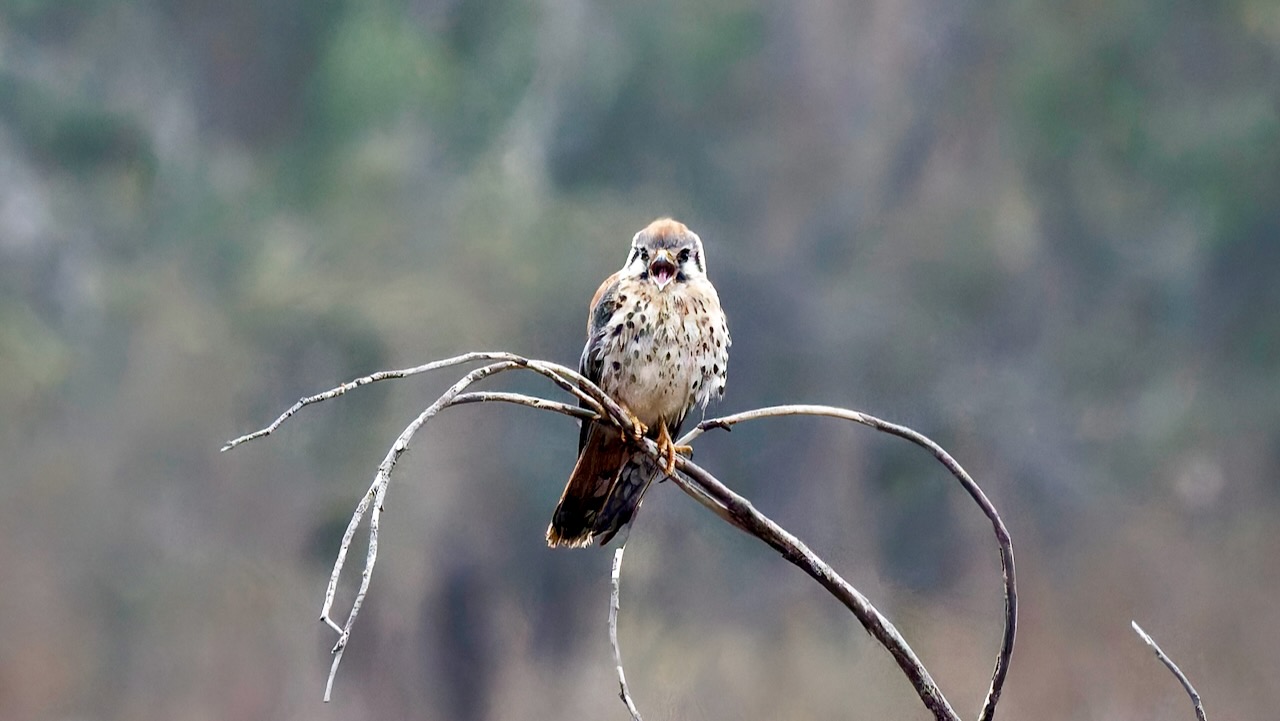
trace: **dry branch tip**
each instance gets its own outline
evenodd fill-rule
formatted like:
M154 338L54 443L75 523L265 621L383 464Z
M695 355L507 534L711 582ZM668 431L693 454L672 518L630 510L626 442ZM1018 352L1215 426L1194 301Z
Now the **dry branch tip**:
M1206 717L1200 696L1188 678L1178 666L1161 648L1153 638L1138 625L1136 621L1131 621L1132 628L1154 653L1158 660L1174 675L1190 698L1198 721L1206 721Z

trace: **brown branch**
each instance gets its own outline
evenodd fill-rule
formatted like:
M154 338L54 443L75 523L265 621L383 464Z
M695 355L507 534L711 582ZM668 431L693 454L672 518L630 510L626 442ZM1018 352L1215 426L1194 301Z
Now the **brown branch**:
M339 635L325 691L325 701L330 699L333 680L370 582L376 559L380 516L394 466L422 426L441 411L453 405L489 402L507 402L610 425L634 437L633 417L593 383L568 367L502 352L470 353L412 368L378 373L350 381L323 393L301 399L267 427L228 442L222 450L268 435L303 407L342 395L348 390L382 380L412 376L432 370L481 361L491 362L469 372L403 429L379 466L373 482L357 505L342 540L325 595L320 619ZM857 591L798 539L758 511L745 499L688 459L679 456L674 481L686 492L726 521L765 542L812 577L849 608L872 636L888 649L928 709L940 720L959 721L957 716L901 634ZM779 406L704 421L678 442L685 445L709 428L727 428L746 420L785 415L822 415L848 419L903 437L929 449L954 474L989 516L1000 540L1006 590L1006 634L981 719L988 721L994 712L1012 649L1016 603L1012 552L1004 526L980 488L944 450L917 432L847 409L824 406ZM465 391L476 382L511 370L527 370L542 375L577 398L583 407L516 393ZM345 622L340 625L329 616L353 534L367 512L369 516L369 543L359 588ZM635 721L640 719L626 686L616 634L621 547L613 564L610 627L622 698ZM659 459L656 443L644 438L645 450Z
M894 626L861 594L802 542L773 521L756 510L751 503L725 486L712 475L687 459L678 456L677 467L681 474L672 477L679 487L697 498L701 493L709 496L726 510L731 523L775 549L788 561L805 571L849 609L868 632L888 650L919 695L926 708L940 721L958 721L958 717L914 652Z
M954 476L992 524L998 545L1001 564L1005 603L1004 630L987 696L979 717L979 721L992 721L1007 675L1015 640L1017 623L1017 595L1013 552L1010 535L995 508L980 487L950 455L931 439L909 428L891 423L867 414L842 408L822 405L784 405L751 410L723 417L704 420L676 443L688 444L709 429L730 430L732 426L746 421L774 417L799 415L831 417L855 422L905 439L930 451ZM907 667L903 666L904 673L912 674ZM899 665L903 665L904 659L899 658Z
M1153 651L1158 659L1173 673L1190 698L1198 721L1206 721L1206 717L1200 696L1187 677L1173 660L1165 654L1156 641L1139 626L1136 621L1131 621L1132 628Z

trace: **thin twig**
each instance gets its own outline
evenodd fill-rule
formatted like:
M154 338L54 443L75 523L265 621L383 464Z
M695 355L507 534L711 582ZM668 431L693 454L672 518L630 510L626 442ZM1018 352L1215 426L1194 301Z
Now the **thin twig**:
M518 393L500 392L468 392L455 397L450 405L454 406L474 403L493 402L503 402L521 405L540 410L547 410L578 418L587 421L597 420L601 418L600 414L589 409Z
M352 389L382 380L403 378L439 369L475 361L490 359L495 353L473 352L409 368L383 371L358 378L321 393L304 397L288 409L267 426L255 432L241 436L226 443L219 451L225 452L243 443L269 435L279 428L284 422L303 408L341 395Z
M351 380L324 392L302 398L279 416L269 425L257 431L237 437L223 445L219 451L224 452L244 443L269 435L275 431L286 421L304 407L335 398L355 388L384 380L404 378L444 368L481 361L507 361L534 368L564 389L595 408L601 406L600 399L608 397L577 372L557 364L533 360L505 352L470 352L458 356L404 369L382 371Z
M980 487L952 457L934 441L910 428L891 423L867 414L842 408L822 405L783 405L752 410L723 417L704 420L679 440L677 444L688 444L709 429L730 430L732 426L742 422L764 418L798 415L833 417L858 423L905 439L930 451L959 482L992 524L999 548L1005 601L1004 630L989 689L978 721L991 721L1005 682L1014 646L1017 624L1017 596L1013 550L1010 536L997 511Z
M619 696L627 708L633 721L642 721L640 714L632 699L625 677L617 631L617 620L620 604L620 575L623 556L625 549L625 538L614 553L611 571L611 589L608 619L609 634L619 685Z
M418 430L471 384L493 374L521 366L517 361L506 361L477 368L464 376L402 431L380 465L372 485L358 505L345 533L326 591L320 616L320 620L341 633L332 652L334 656L325 691L324 702L330 701L333 680L344 653L353 626L369 587L377 557L379 522L392 471ZM329 615L349 545L362 516L371 506L368 548L358 590L345 622L340 629Z
M1173 660L1165 654L1156 641L1139 626L1136 621L1131 621L1132 628L1154 652L1156 656L1175 676L1191 699L1198 721L1206 721L1206 717L1200 696L1187 677Z

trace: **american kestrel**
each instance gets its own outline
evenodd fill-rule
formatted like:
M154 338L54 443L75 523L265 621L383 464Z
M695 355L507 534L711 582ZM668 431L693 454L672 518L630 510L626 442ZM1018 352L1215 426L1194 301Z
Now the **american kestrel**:
M634 515L649 484L661 474L673 474L676 451L689 452L672 444L689 410L724 395L730 338L716 290L706 276L706 259L701 239L681 223L663 217L634 235L626 264L603 283L593 297L589 311L587 339L579 370L638 420L641 431L657 442L667 461L662 466L615 430L593 422L584 422L579 437L579 456L547 531L549 546L587 547L594 539L606 544Z

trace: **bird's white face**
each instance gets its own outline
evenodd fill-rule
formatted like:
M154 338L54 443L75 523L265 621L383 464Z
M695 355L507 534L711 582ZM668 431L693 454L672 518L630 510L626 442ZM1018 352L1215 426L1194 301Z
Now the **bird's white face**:
M692 280L706 279L705 257L701 240L697 235L678 222L667 219L659 219L635 235L624 271L629 275L654 282L661 291L674 282L677 286Z

